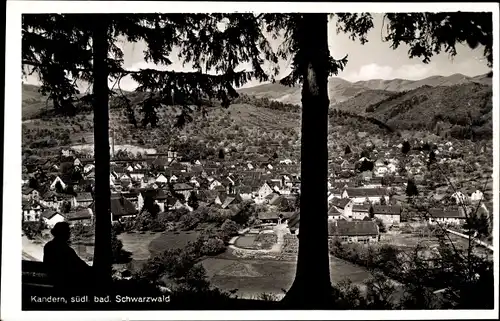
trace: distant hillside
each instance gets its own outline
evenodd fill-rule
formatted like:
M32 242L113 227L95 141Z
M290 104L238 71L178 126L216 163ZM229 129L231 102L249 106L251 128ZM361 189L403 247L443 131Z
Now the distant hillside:
M406 92L394 93L387 91L366 91L345 102L338 104L334 108L339 110L346 111L374 118L383 122L395 129L405 129L428 130L437 134L442 134L447 131L452 136L459 138L487 137L492 135L492 87L472 82L457 85L434 87L427 85Z
M493 79L487 75L481 75L473 77L465 76L461 74L455 74L447 77L441 76L434 76L415 81L402 79L385 80L379 79L368 80L366 81L350 82L341 78L333 77L329 79L329 93L332 106L345 101L363 92L370 90L380 90L396 92L412 90L424 86L449 86L472 83L479 83L487 85L491 85ZM301 90L299 86L293 87L288 87L278 84L264 84L255 87L240 89L239 92L254 96L258 98L267 98L279 101L284 103L301 104Z
M47 109L51 109L53 106L51 101L47 101L47 97L42 96L38 91L40 87L36 86L27 84L22 84L22 118L25 119L36 118L40 114L42 110Z

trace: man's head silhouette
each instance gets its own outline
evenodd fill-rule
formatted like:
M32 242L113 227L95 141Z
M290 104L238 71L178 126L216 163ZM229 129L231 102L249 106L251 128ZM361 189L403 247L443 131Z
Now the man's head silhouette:
M71 233L69 224L66 222L57 222L53 228L52 227L51 233L54 237L54 239L64 241L68 241L70 238Z

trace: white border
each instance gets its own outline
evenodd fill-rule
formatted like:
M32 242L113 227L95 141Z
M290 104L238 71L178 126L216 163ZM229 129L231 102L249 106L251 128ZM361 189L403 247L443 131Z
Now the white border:
M21 295L21 252L20 221L17 214L21 205L20 189L21 163L21 132L19 124L21 119L21 109L14 106L20 106L21 96L21 88L19 80L21 49L21 13L39 13L68 12L93 13L104 12L117 13L176 12L250 12L387 12L446 11L486 11L493 12L493 30L499 31L498 14L499 5L495 3L313 3L308 3L236 2L116 2L94 1L8 1L6 18L7 28L6 39L5 110L3 210L2 251L3 255L2 262L1 317L5 320L60 320L75 319L80 320L139 319L156 320L174 319L178 320L197 319L213 320L230 319L254 320L259 319L354 319L389 319L393 320L416 319L457 319L496 318L498 314L498 253L497 248L499 233L498 219L499 207L498 197L499 185L499 113L498 96L499 84L497 71L493 75L494 167L493 173L494 205L495 286L495 309L490 311L462 311L458 310L436 311L197 311L115 311L93 312L22 312L20 299ZM494 54L493 71L499 70L498 59L498 33L495 32L493 50Z

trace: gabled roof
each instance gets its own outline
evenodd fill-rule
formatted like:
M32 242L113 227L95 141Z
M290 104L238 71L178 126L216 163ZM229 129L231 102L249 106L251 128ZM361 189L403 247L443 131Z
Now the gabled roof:
M431 218L460 218L465 219L466 217L463 212L458 209L447 209L433 208L429 210L429 214Z
M383 188L347 188L346 190L349 197L378 197L387 195L387 190Z
M67 220L70 221L78 220L91 219L92 217L92 213L90 209L85 209L76 212L72 212L68 213L65 215Z
M337 207L344 209L351 201L351 200L347 198L343 198L341 199L337 197L334 197L331 202L331 204Z
M273 195L273 196L269 202L270 205L278 206L279 205L284 201L284 199L281 195L273 193L269 195Z
M370 209L370 205L353 205L353 212L361 212L366 213L364 212L368 213Z
M194 188L188 184L184 183L177 183L173 185L173 189L177 191L187 190L191 190Z
M220 192L225 192L226 190L226 188L225 187L221 185L218 185L214 187L213 190L213 191Z
M328 216L336 216L341 215L341 214L335 206L331 206L328 212Z
M379 215L400 215L401 213L401 206L397 205L387 206L389 205L373 205L373 213Z
M57 214L59 213L51 209L46 209L48 210L43 211L41 215L43 215L41 216L47 219L50 219Z
M132 215L137 214L137 211L133 203L123 197L119 197L121 198L112 198L111 201L111 213L115 216L119 216Z
M224 201L222 205L221 206L222 209L225 209L226 208L232 203L236 200L236 198L231 196L227 196Z
M25 188L23 188L22 191L23 195L27 195L33 192L34 190L33 188L27 187Z
M88 192L77 193L76 200L79 201L92 201L93 199L92 194Z
M329 236L374 236L379 234L378 227L376 223L372 221L357 221L337 220L339 221L329 222L328 227Z

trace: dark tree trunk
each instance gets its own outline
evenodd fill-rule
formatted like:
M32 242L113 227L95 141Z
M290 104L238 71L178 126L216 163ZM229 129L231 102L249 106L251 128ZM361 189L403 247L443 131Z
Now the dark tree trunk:
M297 267L294 283L282 302L296 308L320 308L329 306L333 303L329 264L327 212L328 211L327 198L328 153L327 145L329 100L328 95L328 62L329 56L327 30L328 26L327 14L305 14L298 35L300 43L301 67L303 79L302 90L302 126L301 149L301 178L299 245Z
M107 60L108 48L108 23L105 15L99 15L91 22L94 26L93 35L93 75L94 81L93 86L94 102L93 100L94 118L94 136L95 178L95 238L94 261L93 265L96 276L96 280L100 286L107 284L111 277L111 225L110 202L110 154L109 139L108 72Z

